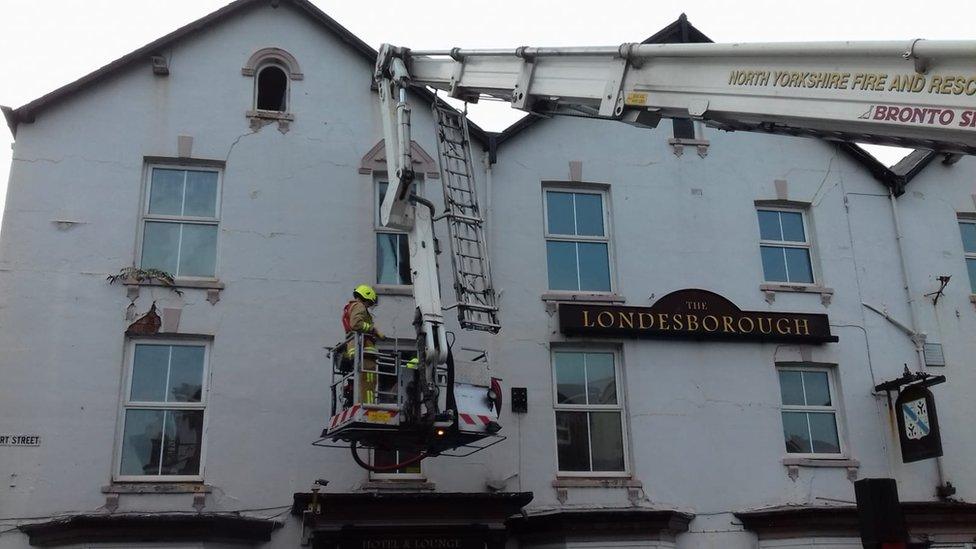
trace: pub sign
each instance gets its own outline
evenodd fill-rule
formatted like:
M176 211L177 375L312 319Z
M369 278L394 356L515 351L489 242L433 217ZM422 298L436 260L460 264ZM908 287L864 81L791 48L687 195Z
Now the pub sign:
M895 405L903 462L908 463L943 456L941 437L933 394L928 388L921 384L907 385L900 393L896 401Z
M699 289L686 289L673 292L661 298L649 307L564 303L559 306L559 329L565 335L679 339L759 341L810 343L837 342L838 338L831 334L827 315L818 314L760 311L743 311L729 300L713 292Z

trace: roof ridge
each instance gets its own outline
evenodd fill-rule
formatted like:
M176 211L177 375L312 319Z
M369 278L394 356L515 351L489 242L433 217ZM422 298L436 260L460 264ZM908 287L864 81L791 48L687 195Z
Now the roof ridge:
M110 73L129 65L158 49L163 48L179 39L201 30L205 26L260 0L236 0L219 9L189 23L127 54L108 63L81 77L19 107L10 110L9 114L5 112L11 132L15 135L17 125L22 122L32 123L38 111L77 91L84 88Z
M711 39L691 24L686 14L682 12L677 19L643 41L642 44L653 43L677 43L700 42L713 42ZM543 117L530 113L514 122L496 135L495 147L499 146L503 143L546 117ZM676 31L678 40L673 40Z
M309 16L335 34L370 62L375 62L377 51L353 33L308 0L236 0L163 36L87 74L17 108L4 107L0 109L5 117L7 124L15 138L17 126L21 123L32 123L39 112L79 91L97 83L103 78L136 62L144 60L182 39L198 32L244 9L266 2L276 8L283 2L289 3ZM469 120L469 128L473 136L487 147L491 140L489 134L474 122ZM434 102L434 94L425 88L414 88L415 92L428 101Z

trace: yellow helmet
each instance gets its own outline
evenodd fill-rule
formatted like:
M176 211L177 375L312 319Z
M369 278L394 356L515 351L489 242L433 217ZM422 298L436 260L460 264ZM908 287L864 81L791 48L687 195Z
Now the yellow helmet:
M363 284L356 287L353 293L355 297L356 296L360 297L365 300L375 303L377 300L377 293L372 287L368 285Z

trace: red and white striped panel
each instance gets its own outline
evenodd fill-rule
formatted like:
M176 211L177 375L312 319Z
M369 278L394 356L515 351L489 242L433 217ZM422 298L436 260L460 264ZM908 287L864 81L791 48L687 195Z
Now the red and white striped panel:
M483 415L477 415L462 413L460 413L459 416L463 423L473 427L482 426L487 426L492 420L489 416Z
M330 423L329 430L333 429L342 424L353 419L360 408L360 405L355 405L332 417Z

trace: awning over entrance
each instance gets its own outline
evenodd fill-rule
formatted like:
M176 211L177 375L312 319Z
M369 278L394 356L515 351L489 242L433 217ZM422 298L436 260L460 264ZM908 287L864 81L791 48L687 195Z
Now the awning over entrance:
M506 520L517 513L532 500L532 493L298 493L294 495L293 514L303 517L303 533L314 549L502 549L508 536Z
M760 540L804 536L859 537L859 527L857 507L848 505L830 506L799 506L779 507L734 513L747 529L757 533ZM933 502L901 502L907 525L912 535L929 534L936 532L966 532L971 535L976 534L976 504L957 502Z
M514 518L508 522L512 532L524 545L550 547L565 547L573 540L601 540L609 545L612 540L642 540L646 543L659 542L673 544L677 535L686 532L694 514L666 509L629 508L596 510L589 509L565 510L525 515Z
M157 542L214 542L251 545L269 541L274 530L282 525L277 521L226 514L204 513L195 514L177 513L137 513L114 515L79 515L20 526L20 530L28 536L31 546L50 547L87 543L132 543L150 540Z

